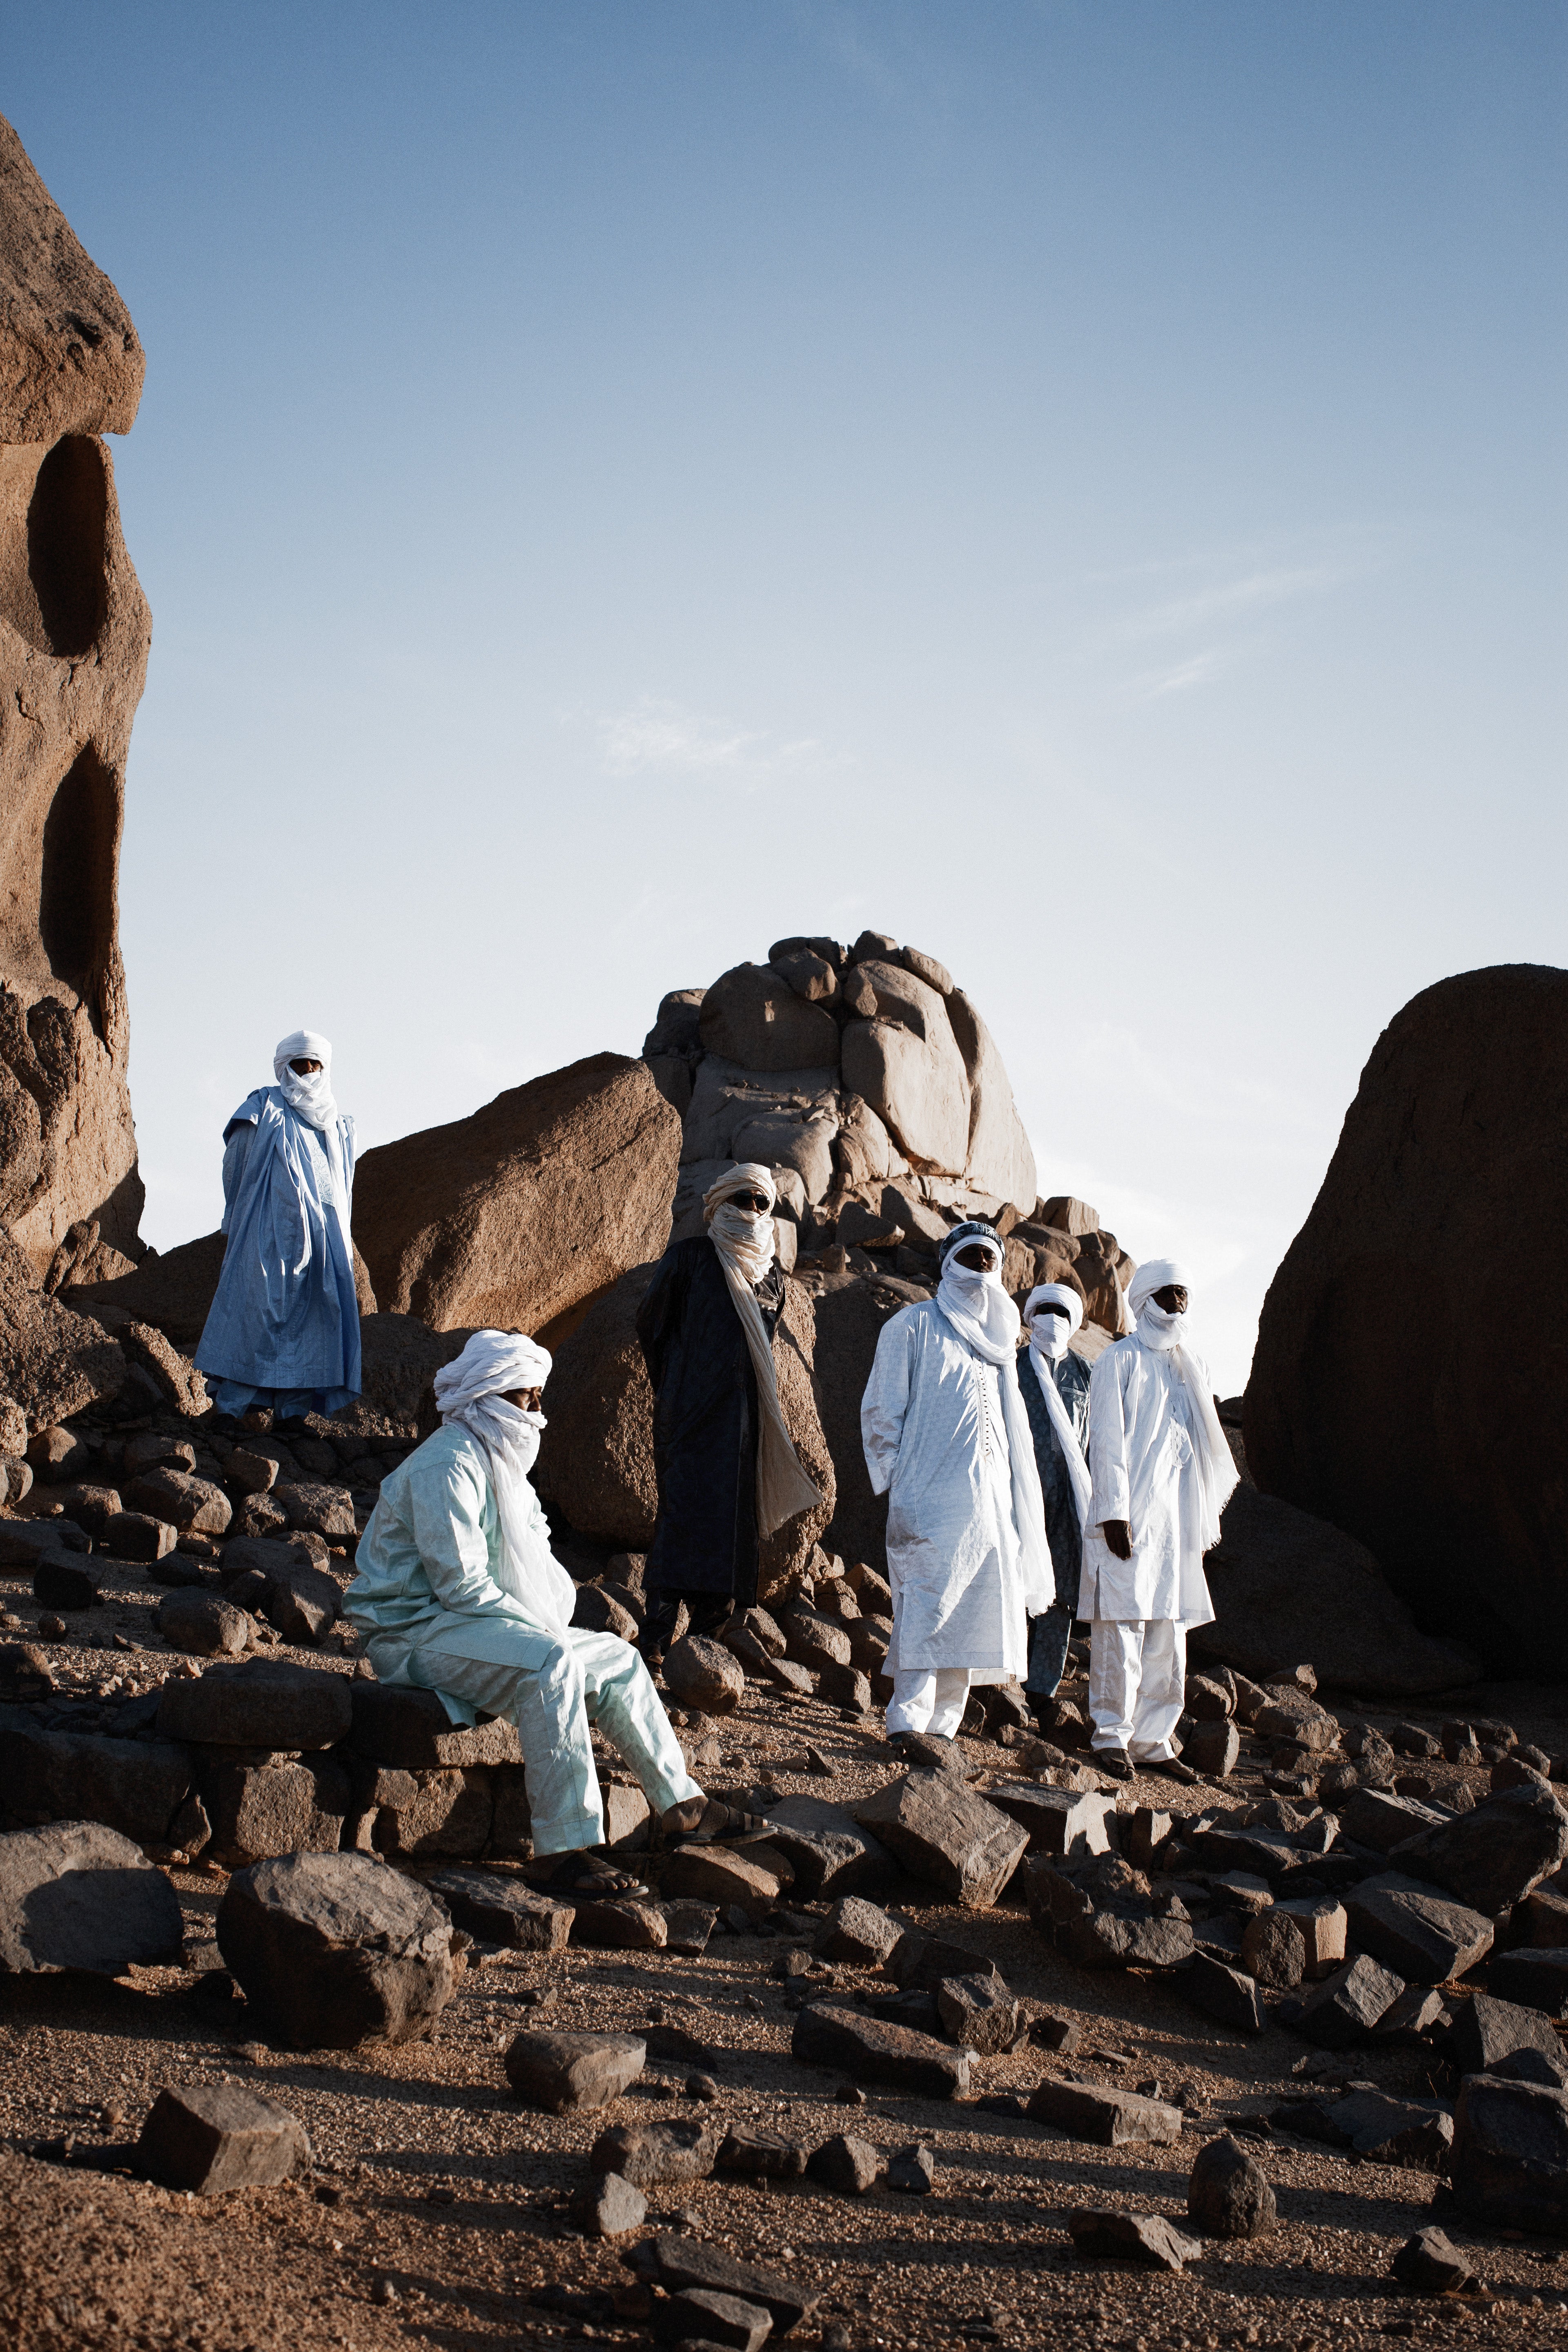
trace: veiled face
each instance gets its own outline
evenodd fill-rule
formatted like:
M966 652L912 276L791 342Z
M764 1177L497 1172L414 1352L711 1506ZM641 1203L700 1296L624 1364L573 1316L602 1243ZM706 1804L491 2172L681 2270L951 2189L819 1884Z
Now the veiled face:
M992 1269L995 1261L995 1252L984 1243L975 1243L965 1246L955 1253L955 1262L967 1269L984 1273Z
M1154 1304L1166 1312L1175 1314L1185 1313L1188 1304L1188 1292L1184 1286L1167 1285L1155 1291L1152 1295Z
M541 1386L528 1389L516 1389L500 1392L504 1400L521 1411L538 1412L541 1408L542 1391Z
M320 1072L324 1066L319 1060L308 1057L300 1057L290 1060L289 1067L296 1075L301 1076Z
M728 1196L727 1204L731 1205L749 1214L761 1214L765 1213L770 1205L765 1195L758 1190L753 1189L736 1192Z

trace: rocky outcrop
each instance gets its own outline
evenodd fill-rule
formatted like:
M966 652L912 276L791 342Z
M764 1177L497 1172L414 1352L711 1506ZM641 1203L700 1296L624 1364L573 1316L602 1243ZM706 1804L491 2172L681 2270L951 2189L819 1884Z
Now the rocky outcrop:
M416 1316L436 1330L491 1327L527 1331L555 1349L627 1269L657 1257L668 1240L680 1129L644 1062L603 1053L510 1089L470 1117L365 1152L355 1173L353 1230L383 1310Z
M139 1253L137 1228L142 1197L126 1078L130 1031L118 931L117 877L130 731L145 676L151 618L123 542L110 456L99 435L130 430L140 393L144 358L118 292L83 251L7 123L0 118L0 1210L40 1286L59 1278L58 1254L101 1275L124 1270Z
M1560 1339L1568 1312L1568 971L1516 964L1472 971L1438 983L1406 1004L1375 1045L1318 1197L1266 1297L1246 1402L1245 1451L1258 1485L1359 1538L1424 1625L1480 1649L1494 1673L1568 1674L1568 1497L1557 1469L1568 1399L1568 1361ZM1460 1274L1479 1228L1530 1237L1531 1275L1511 1301L1505 1341L1480 1346Z
M891 1183L916 1214L901 1220L908 1230L924 1230L920 1212L993 1214L1011 1223L1037 1208L1035 1161L998 1051L976 1008L936 959L867 931L847 950L830 938L794 937L774 942L765 964L739 964L704 991L685 988L665 996L643 1051L661 1089L684 1119L677 1230L722 1164L751 1158L773 1167L804 1246L831 1244L840 1209L853 1199L884 1215L883 1189Z
M557 1354L546 1399L547 1421L533 1479L541 1496L582 1536L635 1552L647 1550L653 1538L658 1501L652 1440L653 1397L636 1333L636 1312L653 1273L647 1265L626 1275L588 1313ZM813 1299L803 1285L790 1281L774 1345L781 1405L798 1455L826 1497L821 1507L787 1522L763 1545L759 1587L763 1599L793 1582L832 1517L836 1469L824 1435L816 1369L819 1341Z

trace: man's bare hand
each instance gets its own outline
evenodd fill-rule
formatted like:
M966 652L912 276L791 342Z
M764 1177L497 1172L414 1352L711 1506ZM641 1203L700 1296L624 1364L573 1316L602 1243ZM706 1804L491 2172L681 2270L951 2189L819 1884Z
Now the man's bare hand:
M1123 1561L1131 1561L1132 1547L1131 1524L1121 1520L1108 1520L1101 1523L1101 1530L1105 1542L1115 1557Z

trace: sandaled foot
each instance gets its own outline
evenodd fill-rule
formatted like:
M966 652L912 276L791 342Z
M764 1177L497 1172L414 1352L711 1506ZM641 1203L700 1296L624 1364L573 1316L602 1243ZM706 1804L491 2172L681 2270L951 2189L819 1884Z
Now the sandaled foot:
M1169 1778L1181 1784L1191 1785L1198 1780L1199 1775L1179 1757L1165 1759L1136 1759L1136 1769L1141 1772L1155 1774Z
M1088 1759L1091 1767L1116 1780L1124 1781L1132 1779L1137 1769L1126 1750L1119 1748L1092 1750Z
M545 1857L527 1866L522 1874L528 1884L537 1891L555 1895L575 1894L601 1900L647 1893L647 1885L633 1874L591 1853L578 1851Z
M687 1801L668 1810L661 1819L667 1833L705 1843L763 1830L768 1826L764 1818L731 1806L719 1800L705 1796Z

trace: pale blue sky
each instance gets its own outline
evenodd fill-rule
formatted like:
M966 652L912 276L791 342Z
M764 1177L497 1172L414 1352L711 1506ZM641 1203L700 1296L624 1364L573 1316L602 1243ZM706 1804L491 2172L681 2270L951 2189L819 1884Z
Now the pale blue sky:
M0 107L138 321L150 368L135 434L114 446L128 541L154 611L153 662L132 750L121 899L149 1237L165 1247L216 1223L220 1124L300 1022L334 1037L340 1097L370 1143L467 1110L504 1086L601 1046L636 1051L664 988L703 982L789 930L887 929L940 956L974 993L1001 1042L1050 1190L1085 1191L1133 1253L1187 1255L1217 1383L1243 1384L1261 1293L1314 1193L1374 1035L1420 986L1479 962L1563 961L1564 8L1529 0L951 2L561 0L548 5L20 6L0 0Z

